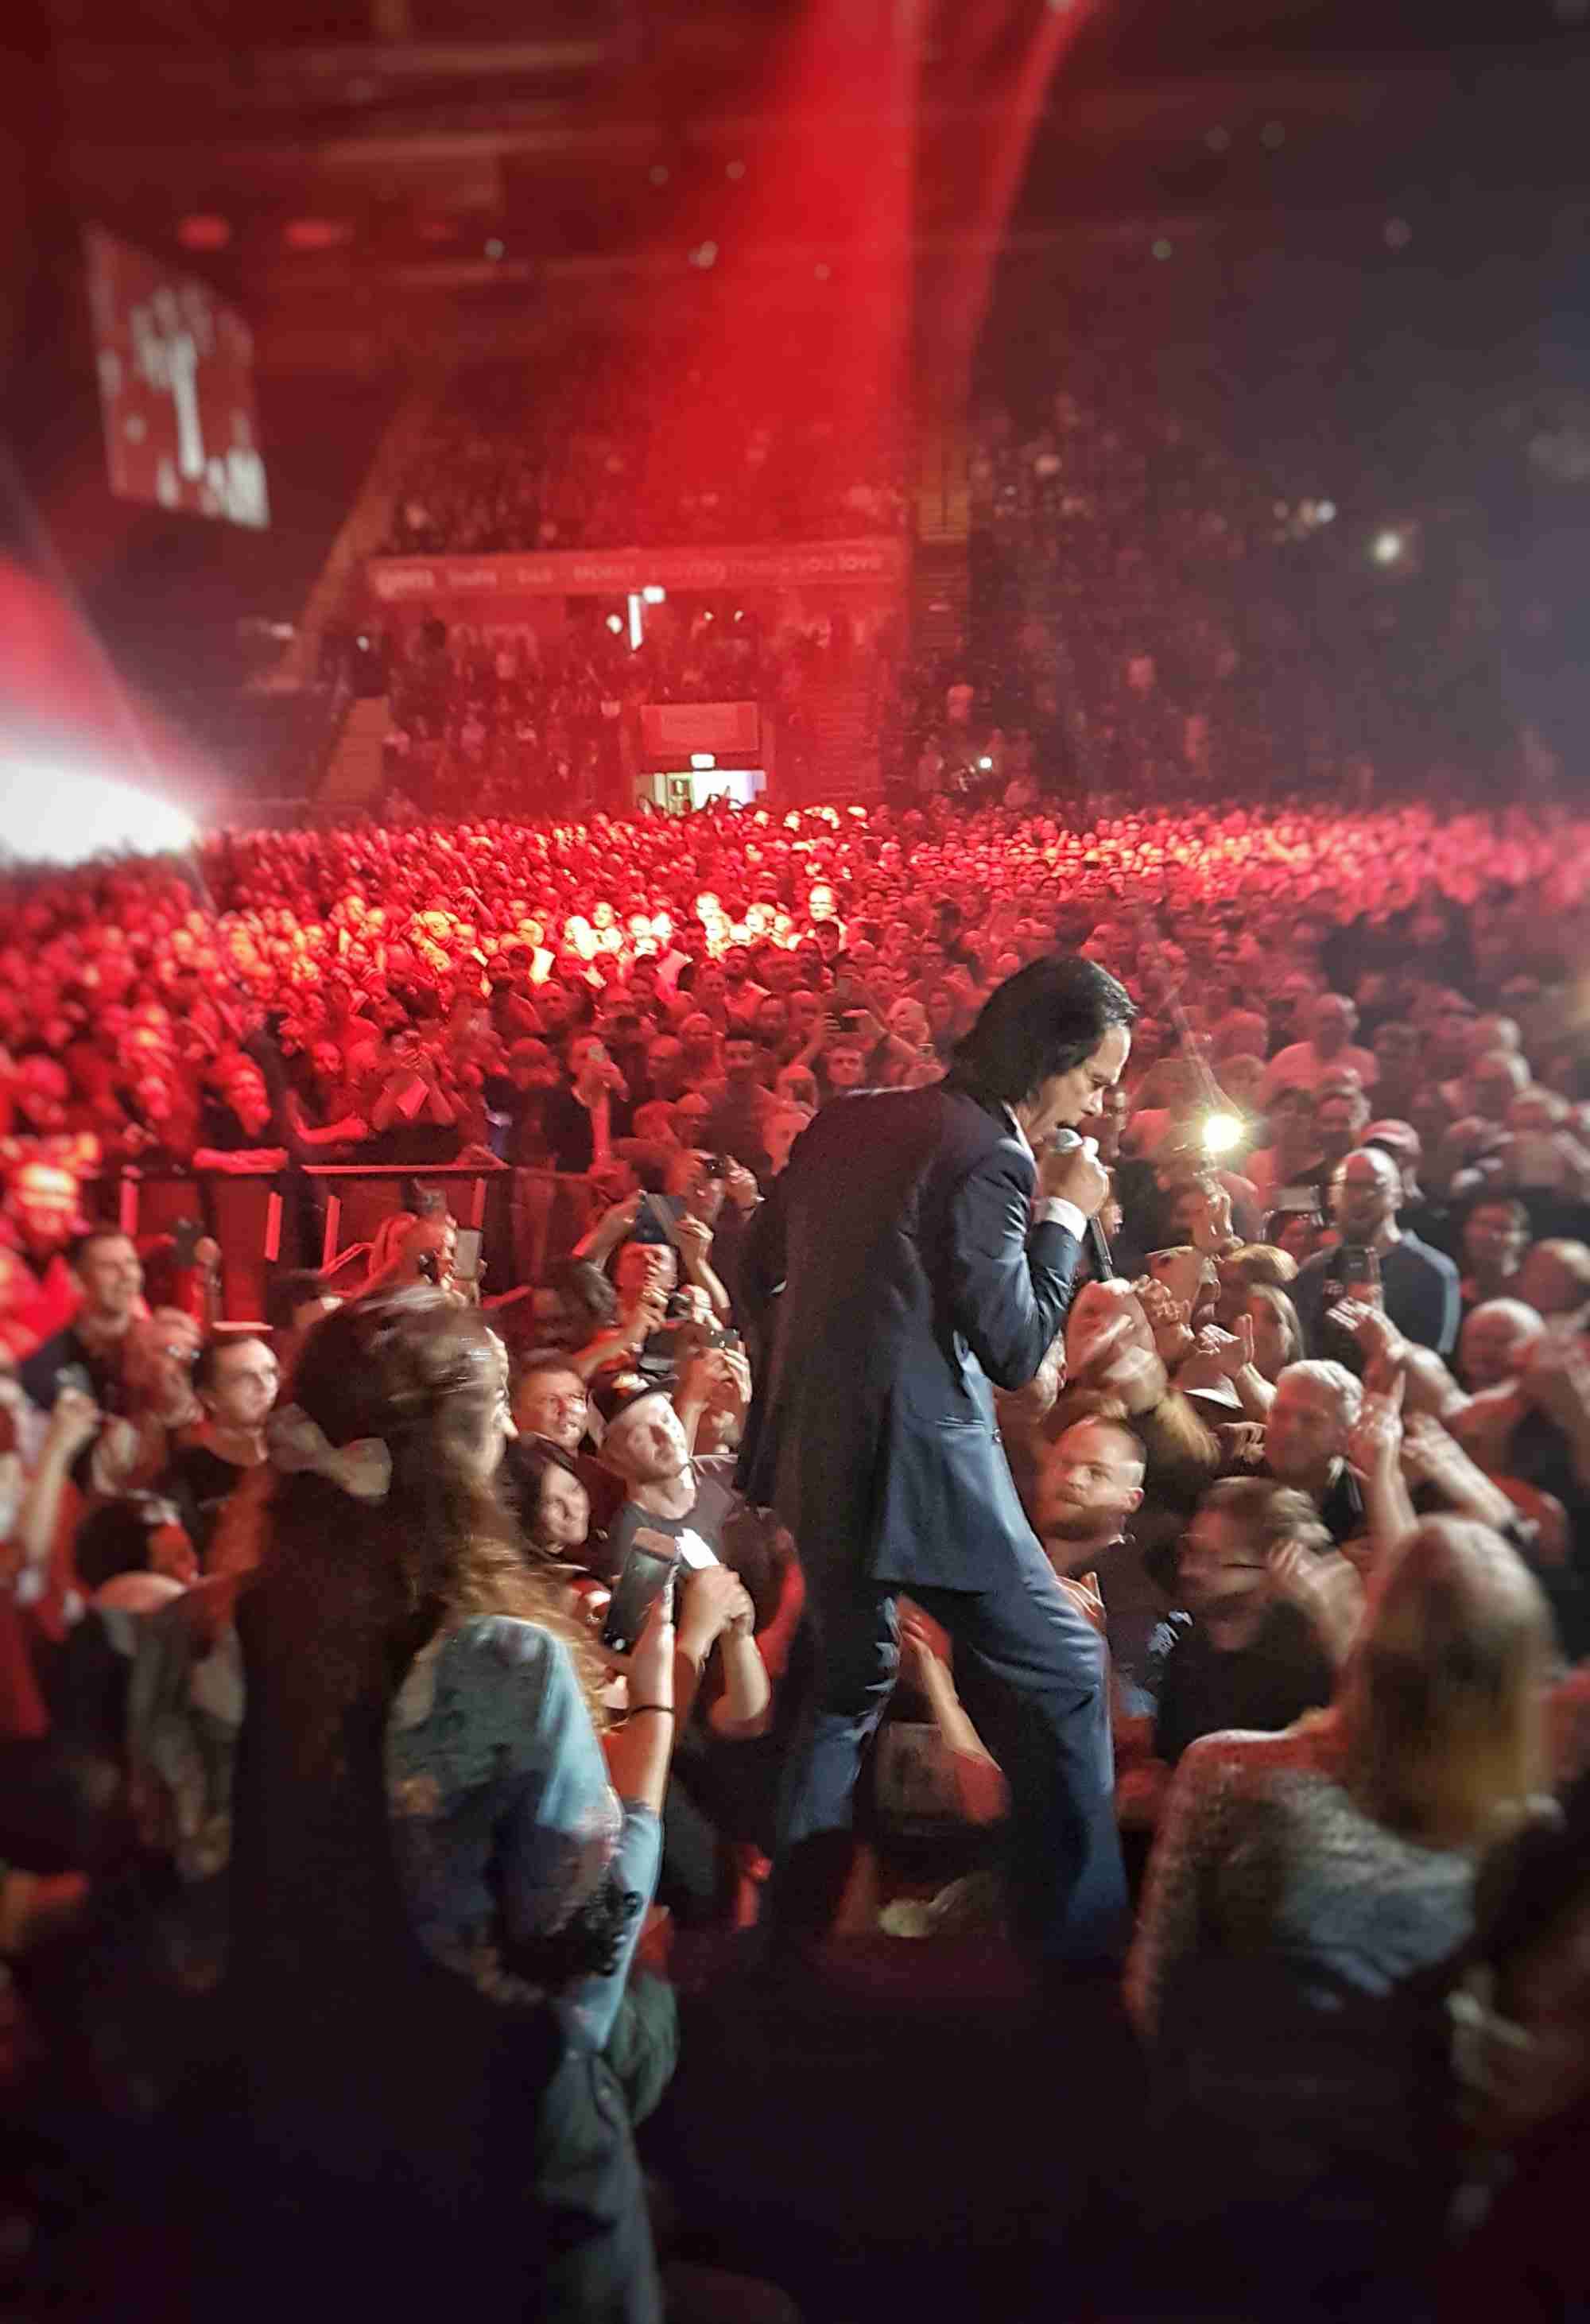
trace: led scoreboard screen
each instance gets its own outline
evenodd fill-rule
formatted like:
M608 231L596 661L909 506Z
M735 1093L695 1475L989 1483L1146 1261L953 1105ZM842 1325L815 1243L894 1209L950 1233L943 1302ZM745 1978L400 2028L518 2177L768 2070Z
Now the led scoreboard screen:
M118 496L170 510L219 518L254 528L265 528L269 515L264 467L258 447L253 391L252 333L241 316L204 285L93 226L85 235L88 294L111 490Z

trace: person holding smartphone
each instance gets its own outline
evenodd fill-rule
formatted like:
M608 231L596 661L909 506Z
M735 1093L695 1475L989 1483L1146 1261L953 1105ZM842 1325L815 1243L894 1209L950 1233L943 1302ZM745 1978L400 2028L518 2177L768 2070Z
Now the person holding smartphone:
M735 1842L765 1838L777 1776L748 1746L767 1737L763 1751L778 1752L768 1733L773 1711L772 1684L757 1639L755 1602L739 1576L721 1560L722 1526L737 1498L691 1459L684 1426L668 1396L637 1373L602 1383L593 1398L603 1425L601 1461L622 1484L625 1499L607 1529L606 1558L613 1591L603 1642L620 1653L657 1592L673 1592L676 1638L673 1700L683 1748L676 1759L664 1812L664 1857L658 1898L685 1923L710 1920L719 1908L725 1849Z
M1402 1336L1447 1358L1456 1348L1462 1306L1459 1272L1453 1260L1399 1227L1398 1215L1403 1194L1402 1174L1394 1158L1380 1147L1362 1147L1348 1155L1333 1174L1330 1202L1339 1242L1309 1259L1300 1268L1293 1288L1293 1299L1310 1354L1335 1358L1340 1351L1330 1337L1329 1311L1349 1294L1349 1286L1378 1278L1378 1304Z

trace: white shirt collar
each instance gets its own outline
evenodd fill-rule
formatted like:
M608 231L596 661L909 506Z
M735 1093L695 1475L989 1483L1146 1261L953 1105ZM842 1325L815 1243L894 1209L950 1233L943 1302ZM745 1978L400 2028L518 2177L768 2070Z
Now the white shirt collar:
M1006 1106L1003 1110L1012 1133L1030 1160L1036 1161L1035 1153L1026 1134L1017 1117L1010 1107Z

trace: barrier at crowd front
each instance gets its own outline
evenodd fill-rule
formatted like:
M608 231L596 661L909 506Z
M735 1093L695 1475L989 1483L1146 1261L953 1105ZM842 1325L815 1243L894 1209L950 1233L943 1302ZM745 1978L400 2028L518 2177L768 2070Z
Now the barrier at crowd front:
M356 1163L276 1169L145 1173L134 1167L83 1185L83 1208L88 1216L111 1216L142 1245L172 1233L181 1222L198 1222L220 1244L219 1318L227 1324L258 1323L266 1317L268 1284L278 1268L317 1268L345 1289L363 1283L355 1263L391 1217L415 1207L422 1193L441 1194L458 1225L482 1230L487 1263L486 1295L542 1281L584 1235L604 1199L587 1176L502 1165L365 1165Z

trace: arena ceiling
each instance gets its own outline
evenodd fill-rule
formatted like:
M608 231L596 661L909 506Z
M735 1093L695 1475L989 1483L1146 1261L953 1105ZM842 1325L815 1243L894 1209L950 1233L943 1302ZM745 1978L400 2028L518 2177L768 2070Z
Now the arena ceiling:
M1412 182L1508 199L1578 183L1590 66L1590 0L1517 0L1464 14L1426 0L38 0L59 149L47 164L76 208L161 252L185 251L263 326L262 360L288 369L350 324L447 305L510 313L547 270L602 280L679 266L708 240L725 264L857 264L902 232L926 250L988 227L968 155L987 148L1036 42L1052 35L1029 153L1000 232L1108 234L1123 220L1174 221L1183 232L1210 216L1321 213ZM913 198L888 216L813 219L798 195L823 153L900 131L900 105L908 105ZM874 69L881 49L906 43L914 59L908 77ZM782 63L804 42L804 76L793 84Z

